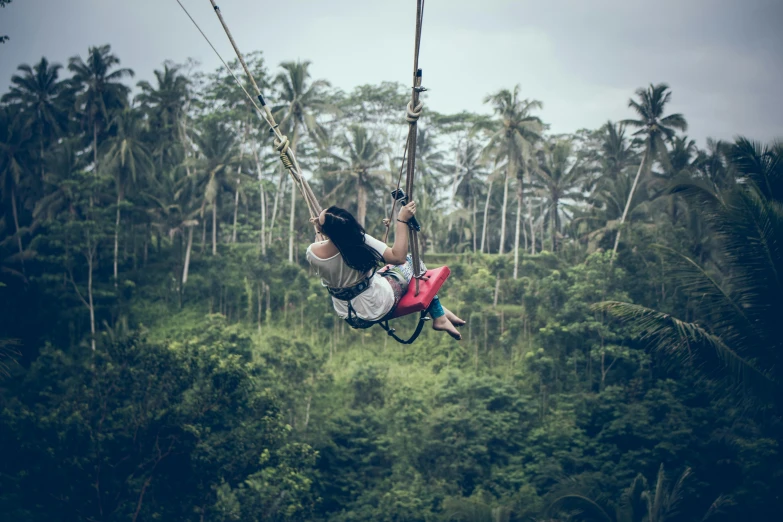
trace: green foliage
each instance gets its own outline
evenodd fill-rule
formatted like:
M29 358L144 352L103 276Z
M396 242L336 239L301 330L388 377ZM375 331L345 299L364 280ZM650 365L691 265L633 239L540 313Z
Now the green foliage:
M46 348L18 384L22 392L2 406L3 444L11 456L4 464L2 504L5 512L27 520L45 520L59 517L153 519L158 517L184 519L198 513L221 514L232 520L227 498L243 498L237 520L263 516L270 520L295 519L312 508L311 475L314 455L307 445L291 442L274 397L252 378L264 369L244 361L244 356L233 349L234 343L213 343L214 332L203 339L190 339L173 346L153 345L135 338L102 344L93 357L72 357L54 348ZM18 511L23 505L39 506L32 511Z
M681 183L674 188L690 203L702 207L704 219L711 225L719 242L719 252L722 269L718 271L706 268L690 257L666 247L662 247L673 272L689 296L698 296L700 304L695 308L696 320L684 321L643 306L613 302L605 303L600 307L632 323L638 334L652 341L659 350L667 356L690 362L695 356L700 363L726 367L730 376L737 376L761 395L765 401L772 401L779 409L781 393L778 359L782 348L777 322L783 293L779 275L783 269L783 215L780 204L783 200L783 172L780 147L763 148L746 140L739 140L731 150L731 158L743 182L720 194L700 181Z
M710 142L703 151L684 135L684 116L663 116L671 94L665 83L639 90L631 106L640 119L556 137L534 113L542 104L506 88L487 97L496 115L423 113L417 138L417 189L425 261L429 266L450 265L453 275L439 292L443 304L467 320L461 344L427 328L414 346L396 346L380 329L352 331L335 315L329 298L303 258L313 235L307 212L269 145L270 137L248 111L243 93L225 71L201 72L192 64L165 63L131 100L130 74L107 46L97 46L63 68L46 60L20 67L0 105L0 389L0 512L16 520L522 521L547 517L559 520L693 520L719 514L727 519L765 520L780 512L781 466L779 345L781 200L780 145ZM321 201L354 208L372 235L383 236L388 194L400 167L408 89L391 81L343 92L312 76L309 61L286 62L272 72L259 52L246 58ZM399 333L414 328L414 316L394 321ZM610 252L621 231L625 240L616 257ZM625 125L639 129L632 140Z

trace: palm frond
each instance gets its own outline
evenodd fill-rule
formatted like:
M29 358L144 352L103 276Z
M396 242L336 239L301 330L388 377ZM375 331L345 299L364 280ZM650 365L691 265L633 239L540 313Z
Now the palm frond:
M573 494L570 494L559 497L551 502L547 508L546 513L550 516L555 516L563 512L572 512L576 511L586 515L586 518L593 520L599 520L607 522L615 522L615 520L603 507L593 500L583 495Z
M696 354L705 359L717 358L723 365L727 366L738 379L752 386L766 395L774 383L773 379L730 347L720 338L696 323L685 322L665 313L635 304L611 301L594 304L593 310L604 312L631 325L637 338L649 342L657 351L685 362L691 362Z

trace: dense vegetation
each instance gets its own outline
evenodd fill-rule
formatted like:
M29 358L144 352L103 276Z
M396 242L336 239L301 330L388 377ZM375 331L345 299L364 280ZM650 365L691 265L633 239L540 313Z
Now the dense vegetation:
M629 120L558 136L540 119L541 101L522 98L518 87L486 96L492 115L424 113L418 136L418 200L428 265L449 264L453 272L441 299L468 320L461 344L429 331L412 347L397 346L379 330L352 331L339 321L302 255L312 236L304 207L273 152L270 139L225 71L204 74L193 64L165 64L151 82L132 83L133 75L105 45L61 65L46 61L20 66L0 104L0 321L0 510L4 519L21 521L200 520L466 521L557 520L769 520L781 511L781 342L778 326L783 303L783 169L780 144L709 141L704 151L685 135L686 118L666 111L671 92L664 83L639 89L629 102ZM378 237L401 160L408 89L398 84L364 85L347 94L309 75L307 62L284 62L273 76L258 53L249 61L323 204L346 205Z

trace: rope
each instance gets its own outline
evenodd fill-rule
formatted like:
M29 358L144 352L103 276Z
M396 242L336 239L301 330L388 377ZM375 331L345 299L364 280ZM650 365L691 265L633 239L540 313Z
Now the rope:
M397 200L396 198L392 198L392 205L388 219L384 219L384 224L386 228L383 241L385 244L387 241L391 222L392 222L396 208ZM406 144L404 150L402 161L400 168L397 182L396 187L397 192L400 188L403 170L406 163L406 159L409 146L410 142L410 129L409 131L408 137L406 140Z
M411 101L406 106L406 121L410 124L396 189L399 190L401 182L403 167L407 166L406 171L406 186L405 190L408 200L412 202L415 177L416 144L417 138L417 123L423 111L423 104L419 99L419 94L425 90L421 87L422 73L418 66L424 6L424 0L417 0L417 6L414 57L413 81ZM425 274L421 270L420 252L418 234L415 229L409 229L409 236L410 250L412 255L415 284L415 296L419 295L419 280ZM384 242L386 242L396 206L397 201L394 197L389 218L384 220L385 227Z
M238 58L240 63L249 79L264 110L266 118L271 126L274 120L270 110L267 106L261 92L250 71L228 27L223 18L219 8L216 4L214 0L209 0Z
M272 133L275 137L274 146L279 153L281 161L291 175L293 180L298 186L307 204L311 218L319 215L322 209L307 181L303 176L302 172L294 153L293 149L288 146L288 138L281 133L269 107L265 103L263 96L238 47L223 17L220 9L216 4L215 0L210 0L211 5L223 28L233 48L238 59L255 90L264 110L263 115ZM285 144L282 151L278 148Z
M406 119L409 124L416 124L423 111L423 103L419 102L415 108L412 107L412 101L407 104Z
M415 109L411 109L411 103L409 102L406 112L406 119L410 125L416 124L422 113L423 109L423 103L419 102ZM411 129L410 126L405 146L396 186L396 192L400 189L403 170L406 164L407 154L411 144ZM392 198L392 205L389 217L383 220L386 229L383 241L387 242L391 222L392 222L395 209L396 211L397 198Z
M220 54L198 24L185 7L180 0L176 0L179 5L212 49L216 55L241 89L258 112L261 113L262 111L257 105L255 100L248 92Z
M210 46L234 80L241 89L261 119L265 121L274 137L274 146L280 155L280 159L284 166L289 172L304 198L311 218L319 215L322 209L315 195L303 175L293 150L288 145L288 138L281 133L270 110L232 35L219 9L214 0L209 0L251 84L256 92L257 99L261 104L260 108L256 102L233 71L222 57L210 40L180 0L176 0L179 5ZM285 144L281 152L278 148L281 144Z
M418 96L423 90L421 86L422 78L422 72L418 66L424 8L424 0L417 0L416 28L414 56L413 81L411 100L408 104L406 118L409 123L409 147L410 151L407 162L406 181L406 193L410 201L414 200L415 173L417 130L417 122L423 108ZM421 270L421 264L418 234L415 230L410 230L409 240L413 263L414 276L416 280L415 287L415 296L419 295L419 279L425 274Z
M283 135L279 141L276 137L273 142L275 148L279 154L281 160L286 168L291 169L294 167L287 154L289 148L289 141L287 137Z

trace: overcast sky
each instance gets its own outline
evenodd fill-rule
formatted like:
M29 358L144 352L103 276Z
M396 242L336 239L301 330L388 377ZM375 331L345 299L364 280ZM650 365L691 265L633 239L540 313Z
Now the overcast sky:
M570 132L582 128L596 128L606 121L632 117L626 104L636 88L664 81L674 90L669 112L683 112L689 123L688 134L703 144L707 136L729 139L739 134L765 141L783 137L783 0L426 0L420 65L424 68L424 84L430 91L429 104L440 112L487 111L481 100L490 92L520 84L523 96L544 101L541 117L557 132ZM415 2L411 0L222 0L219 5L242 51L262 50L270 67L295 58L311 60L313 75L347 91L360 84L389 80L408 83L412 64ZM15 0L0 12L0 34L10 34L11 40L0 47L0 92L5 92L15 68L21 63L34 63L43 56L65 65L70 55L85 54L88 46L109 43L124 65L135 70L136 80L149 78L165 59L181 62L192 56L210 71L220 63L174 0ZM234 55L207 0L182 0L227 61Z

